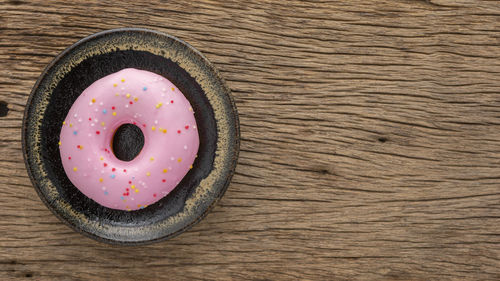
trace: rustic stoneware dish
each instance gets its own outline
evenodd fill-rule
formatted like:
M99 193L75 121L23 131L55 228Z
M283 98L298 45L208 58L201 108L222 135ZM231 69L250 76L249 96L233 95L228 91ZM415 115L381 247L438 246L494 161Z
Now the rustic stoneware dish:
M202 219L213 205L222 197L234 172L239 152L239 124L236 109L229 89L211 63L201 54L187 43L166 34L146 29L126 28L101 32L85 38L64 51L49 64L35 84L28 101L23 121L22 140L25 163L32 182L41 199L56 216L77 231L99 241L115 244L143 244L170 238L181 233ZM156 203L137 211L125 211L110 209L102 206L82 194L69 180L64 172L59 154L58 141L62 123L72 104L82 92L96 80L125 68L134 68L146 70L162 75L174 83L185 95L193 107L200 137L200 147L193 168L172 192ZM122 158L127 158L128 151L139 151L143 141L132 128L125 128L115 135L115 154L122 154Z

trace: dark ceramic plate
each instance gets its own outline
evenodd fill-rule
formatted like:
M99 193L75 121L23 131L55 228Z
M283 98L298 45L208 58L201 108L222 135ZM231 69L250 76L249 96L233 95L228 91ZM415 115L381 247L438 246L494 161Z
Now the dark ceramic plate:
M41 199L54 214L77 231L99 241L115 244L142 244L167 239L181 233L202 219L213 205L222 197L234 172L239 151L239 124L236 109L229 89L211 63L201 54L185 42L163 33L144 29L127 28L100 32L78 42L64 51L49 64L35 84L27 104L23 122L22 139L24 156L29 176ZM137 68L157 73L169 79L184 93L194 109L200 138L200 147L193 168L169 195L144 209L130 212L106 208L85 196L71 183L64 172L59 154L58 141L62 123L72 104L84 89L100 78L125 68ZM135 132L125 129L117 139L126 142L127 136ZM125 143L123 147L140 145L141 140L135 142Z

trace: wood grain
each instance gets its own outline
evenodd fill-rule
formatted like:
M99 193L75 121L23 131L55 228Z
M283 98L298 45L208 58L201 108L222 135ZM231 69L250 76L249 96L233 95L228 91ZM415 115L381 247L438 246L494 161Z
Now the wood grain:
M273 280L500 280L500 5L498 1L265 1L175 1L171 3L127 1L14 1L0 1L0 101L7 102L8 114L0 119L0 279L72 280L239 279ZM107 246L83 237L62 224L41 202L30 183L23 163L20 140L23 111L31 88L46 65L61 51L79 39L102 30L126 26L146 27L170 33L190 43L206 55L221 72L233 92L240 114L242 140L239 166L225 197L207 218L186 233L169 241L149 246L130 248Z

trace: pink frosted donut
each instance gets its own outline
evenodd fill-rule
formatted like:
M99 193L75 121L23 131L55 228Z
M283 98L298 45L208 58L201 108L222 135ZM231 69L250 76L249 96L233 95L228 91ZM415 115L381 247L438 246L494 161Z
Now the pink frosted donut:
M72 106L63 123L60 136L60 155L65 172L70 180L82 193L102 205L113 209L134 210L144 208L170 193L192 167L199 145L199 138L193 111L189 102L179 90L166 78L151 72L129 68L112 74L100 79L85 89ZM136 158L128 162L119 160L114 154L111 147L115 130L127 122L140 127L144 136L144 146Z

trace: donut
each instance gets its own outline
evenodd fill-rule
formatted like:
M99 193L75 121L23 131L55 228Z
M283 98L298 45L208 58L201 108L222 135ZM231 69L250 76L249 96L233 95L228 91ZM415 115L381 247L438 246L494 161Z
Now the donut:
M144 208L156 202L171 192L191 169L199 148L199 137L193 110L189 102L180 90L166 78L148 71L127 68L99 79L85 89L72 105L62 125L59 142L61 160L65 172L72 184L85 195L103 206L114 209L131 211ZM113 138L116 130L124 124L131 124L139 127L144 136L144 146L136 157L130 161L123 161L117 158L112 149Z

